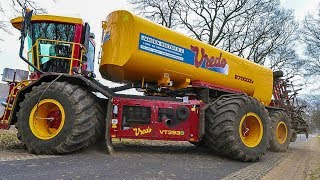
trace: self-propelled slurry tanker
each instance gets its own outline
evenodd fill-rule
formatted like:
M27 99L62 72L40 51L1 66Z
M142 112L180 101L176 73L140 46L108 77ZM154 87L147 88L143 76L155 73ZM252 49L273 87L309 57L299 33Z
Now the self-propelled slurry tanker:
M93 70L95 49L94 36L90 31L90 26L77 18L46 15L32 15L32 11L26 10L23 18L19 17L11 21L14 27L20 30L22 34L20 56L30 67L29 78L28 72L6 69L2 78L10 84L10 93L6 102L1 103L7 107L1 121L1 128L7 128L14 123L18 130L18 137L32 154L61 154L71 152L90 145L100 138L105 137L108 147L112 148L112 138L119 138L180 141L187 141L197 146L205 146L226 157L243 161L256 161L269 149L276 151L285 151L288 147L290 140L294 140L296 133L306 132L307 126L303 120L294 118L295 110L288 95L286 81L282 79L280 72L273 73L270 69L181 34L132 14L127 11L113 11L102 24L102 41L100 71L103 78L116 82L125 83L123 86L112 88L105 86L96 80ZM116 92L134 88L144 94L143 96L125 95ZM27 58L23 57L24 40L26 36L28 41L28 51Z

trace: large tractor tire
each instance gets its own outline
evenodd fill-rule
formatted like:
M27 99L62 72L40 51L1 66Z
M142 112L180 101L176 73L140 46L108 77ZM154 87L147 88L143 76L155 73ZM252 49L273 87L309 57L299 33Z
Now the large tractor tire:
M289 118L287 114L283 111L279 110L280 111L272 111L270 112L271 124L271 129L270 146L270 150L276 152L283 152L287 150L289 146L291 133L291 128Z
M53 83L42 83L40 86L34 87L30 93L26 94L24 101L20 103L20 109L17 115L18 119L16 126L18 130L18 136L25 145L30 153L41 154L63 154L78 150L88 146L93 143L103 135L104 116L100 105L95 99L93 94L76 85L73 85L66 82L55 82Z
M204 139L203 139L198 142L189 142L192 144L197 147L202 148L207 148L207 146Z
M106 113L107 115L108 100L99 98L97 96L93 95L93 97L95 101L95 107L98 113L96 115L98 120L96 125L95 128L96 135L93 137L92 142L93 143L105 143L105 134L106 130L105 123Z
M221 98L216 102L208 107L205 112L205 134L206 144L217 153L229 158L246 162L249 161L253 162L259 160L261 156L265 154L268 148L269 140L269 125L270 119L268 116L268 112L263 105L254 98L243 95L229 95Z

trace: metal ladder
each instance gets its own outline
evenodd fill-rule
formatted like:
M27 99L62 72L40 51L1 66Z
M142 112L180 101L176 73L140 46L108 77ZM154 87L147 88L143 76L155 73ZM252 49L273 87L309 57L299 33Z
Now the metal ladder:
M29 81L22 81L18 83L12 88L11 89L9 95L6 100L6 102L1 102L1 105L5 107L4 113L0 119L0 129L9 129L10 127L9 123L9 119L11 115L11 112L14 106L14 102L18 92L19 92L19 90L23 88L29 84Z

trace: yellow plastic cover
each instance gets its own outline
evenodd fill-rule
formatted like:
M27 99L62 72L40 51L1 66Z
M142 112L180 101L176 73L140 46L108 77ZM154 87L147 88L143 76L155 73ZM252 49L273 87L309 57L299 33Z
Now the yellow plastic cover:
M49 15L33 15L31 19L32 22L38 21L45 22L58 22L62 23L77 24L83 24L83 23L82 19L70 17L59 16ZM22 17L18 17L11 20L11 24L16 28L20 30L21 28L21 24L23 20Z

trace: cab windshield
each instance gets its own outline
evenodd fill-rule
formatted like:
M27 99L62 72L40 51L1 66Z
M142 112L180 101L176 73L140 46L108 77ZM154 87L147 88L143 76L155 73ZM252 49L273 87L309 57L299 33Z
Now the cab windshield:
M33 45L37 39L46 39L62 41L73 42L74 39L75 25L69 24L49 23L47 22L43 22L39 23L33 23L32 26L32 37Z
M29 48L31 51L31 46L35 44L38 39L38 55L39 59L38 61L37 56L33 56L35 66L39 61L41 70L48 72L58 72L65 73L69 71L70 65L70 61L55 58L53 57L58 57L71 58L72 50L72 45L64 42L74 42L75 29L75 25L71 24L66 24L47 22L43 22L39 23L32 23L32 27L28 34L29 38ZM36 49L33 49L32 52L36 54ZM58 41L64 41L62 42L56 42Z

